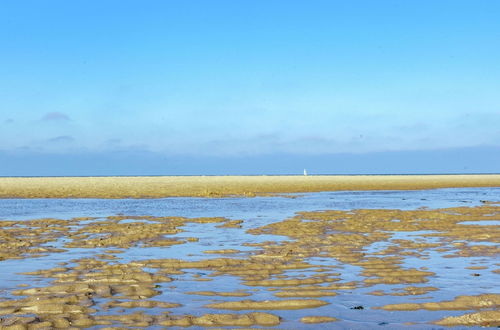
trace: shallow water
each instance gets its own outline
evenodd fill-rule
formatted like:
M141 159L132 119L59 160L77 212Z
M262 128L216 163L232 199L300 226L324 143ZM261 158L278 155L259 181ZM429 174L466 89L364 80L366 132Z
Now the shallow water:
M467 221L461 222L458 224L469 225L477 225L486 226L484 225L491 226L500 226L500 220L489 220L485 221L482 221L479 223L475 221Z
M500 201L500 188L456 188L418 191L347 191L312 193L273 197L233 198L102 199L0 199L0 220L24 220L44 218L70 219L76 217L97 217L92 222L114 215L141 216L222 217L243 221L241 229L217 228L218 223L190 223L182 226L183 232L176 234L176 238L198 237L200 241L166 247L132 247L117 255L117 262L123 263L138 260L169 258L188 260L198 260L219 257L245 258L256 249L242 244L288 240L286 236L247 234L246 230L281 221L303 211L369 209L390 209L413 210L421 208L475 207L486 201ZM491 257L443 258L444 253L429 251L424 258L409 256L404 259L404 266L417 268L426 267L436 273L425 286L434 286L440 290L420 296L373 296L366 293L376 290L391 291L408 285L391 285L381 284L348 290L338 290L338 296L318 298L331 304L313 309L268 311L283 318L283 322L276 328L311 329L353 328L358 329L399 329L406 321L418 324L403 326L421 329L432 329L438 326L426 323L447 316L464 314L468 311L429 311L397 312L371 309L371 307L408 302L419 302L450 300L456 296L498 292L498 275L491 271L498 260ZM175 315L186 314L220 313L225 311L206 308L202 305L215 301L242 300L237 297L210 297L184 294L188 291L232 291L253 289L242 284L239 278L229 275L212 277L206 282L193 282L193 275L208 276L212 272L198 269L186 270L185 274L172 276L175 282L161 283L162 294L153 298L184 305L171 310ZM50 279L35 276L21 275L17 273L57 267L58 263L85 257L92 257L108 249L69 248L66 252L52 253L43 257L0 261L0 297L8 298L17 285L41 286L48 285ZM360 280L361 267L341 263L331 258L316 257L306 261L316 265L339 266L331 271L340 273L341 283ZM308 325L298 322L301 317L311 315L333 316L341 320L333 323ZM429 232L392 232L392 239L414 240L419 238L432 243L436 238L421 236ZM250 298L256 300L277 299L266 288L255 287ZM241 252L228 255L206 254L205 250L235 249ZM372 254L387 246L387 242L373 244L365 249L365 253ZM469 221L460 224L475 226L480 225L498 226L498 220L481 222ZM313 273L309 270L289 270L284 275L295 276L309 276ZM484 266L486 269L468 270L467 266ZM62 247L66 240L62 239L51 246ZM130 223L146 220L122 220ZM356 306L363 306L363 310L351 309ZM147 312L153 314L160 311L152 309Z

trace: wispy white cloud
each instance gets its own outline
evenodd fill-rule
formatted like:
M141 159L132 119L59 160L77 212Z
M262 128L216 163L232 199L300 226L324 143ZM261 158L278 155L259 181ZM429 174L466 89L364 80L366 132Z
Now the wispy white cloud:
M74 142L75 140L75 138L71 136L65 135L61 136L58 136L48 139L47 142L52 143L67 143Z
M50 113L46 113L41 119L43 121L67 121L71 120L69 116L68 115L61 112L48 112Z
M122 141L122 139L116 138L112 138L110 139L109 139L105 142L112 145L120 144Z

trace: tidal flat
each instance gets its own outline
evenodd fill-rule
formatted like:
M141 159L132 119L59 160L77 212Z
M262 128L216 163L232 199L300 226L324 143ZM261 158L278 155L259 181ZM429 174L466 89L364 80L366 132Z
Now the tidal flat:
M465 187L500 187L500 174L495 174L483 175L350 175L290 176L182 176L103 177L0 177L0 198L153 198L176 197L197 197L260 196L293 193L330 191L387 190L408 190Z
M319 329L415 329L496 327L500 325L500 295L498 283L500 272L500 188L488 187L403 190L392 186L392 190L325 191L321 192L243 189L238 193L232 190L210 190L216 198L198 197L131 198L110 194L111 198L33 198L32 193L17 197L1 191L0 214L0 329L83 328L99 329L228 328ZM257 197L244 197L242 191L253 192Z

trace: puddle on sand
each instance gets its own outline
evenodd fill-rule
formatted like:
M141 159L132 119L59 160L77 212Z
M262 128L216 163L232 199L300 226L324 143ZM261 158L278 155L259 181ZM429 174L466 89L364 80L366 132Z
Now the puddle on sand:
M437 327L430 322L441 320L442 325L494 326L498 308L498 249L499 235L497 225L477 226L499 218L500 207L479 202L500 195L500 188L473 188L423 191L339 192L304 194L295 198L273 197L207 199L197 198L174 198L149 200L0 200L2 243L0 282L0 318L3 326L32 325L65 328L69 326L100 328L114 326L158 329L164 327L272 327L290 329L374 328L395 329L403 327L430 329Z
M500 226L500 220L484 220L482 221L467 221L461 222L458 224L465 225L472 225L491 226Z

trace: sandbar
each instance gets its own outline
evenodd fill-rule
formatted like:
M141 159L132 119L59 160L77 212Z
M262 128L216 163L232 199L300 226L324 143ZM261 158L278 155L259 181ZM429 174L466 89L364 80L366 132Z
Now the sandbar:
M461 187L500 187L500 174L487 174L483 175L362 175L344 176L340 175L278 176L164 176L142 177L0 177L0 198L153 198L176 197L201 197L254 196L325 191L384 190L412 190Z

